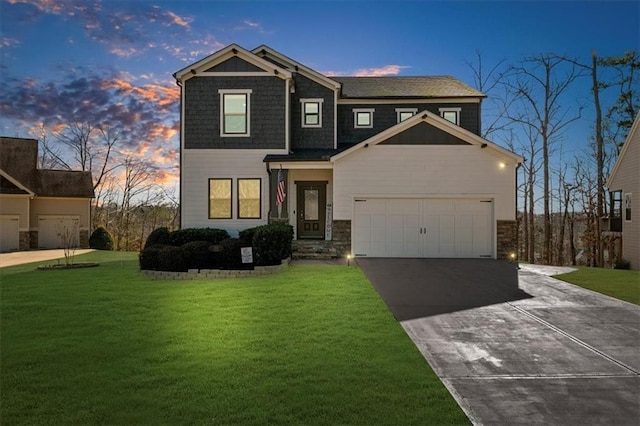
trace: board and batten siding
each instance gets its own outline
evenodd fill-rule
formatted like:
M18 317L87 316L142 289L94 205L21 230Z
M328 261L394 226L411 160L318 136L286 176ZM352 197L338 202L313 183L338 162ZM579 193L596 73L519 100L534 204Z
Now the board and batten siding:
M467 145L446 146L442 145L421 146L403 145L376 145L363 148L336 161L334 165L334 220L351 220L353 212L353 199L360 196L388 198L494 198L494 210L495 220L515 220L515 163L498 157L482 150L479 146ZM499 167L501 162L505 164L504 168Z
M640 161L640 124L635 123L629 136L625 144L629 144L623 151L615 175L611 180L609 190L612 191L622 190L622 206L623 258L629 261L632 269L640 269L640 173L639 169ZM625 220L625 194L631 194L631 202L632 206L631 217L631 221Z
M268 199L269 176L263 159L268 154L274 154L274 150L229 150L185 149L182 153L182 167L181 176L182 228L193 228L208 227L228 230L231 236L237 236L238 231L245 229L267 224L269 204ZM238 219L237 208L237 178L261 178L261 219ZM232 219L209 219L209 181L213 178L232 178Z

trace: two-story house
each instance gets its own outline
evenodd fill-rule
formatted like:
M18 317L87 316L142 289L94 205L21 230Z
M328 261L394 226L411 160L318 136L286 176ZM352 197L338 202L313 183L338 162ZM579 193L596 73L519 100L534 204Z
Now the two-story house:
M486 96L452 77L328 77L264 45L250 51L233 44L173 74L181 90L181 226L186 227L210 227L226 229L233 235L240 230L272 222L290 223L295 229L295 247L302 250L306 246L338 256L401 257L505 257L516 249L516 170L522 158L479 136L481 125L481 101Z

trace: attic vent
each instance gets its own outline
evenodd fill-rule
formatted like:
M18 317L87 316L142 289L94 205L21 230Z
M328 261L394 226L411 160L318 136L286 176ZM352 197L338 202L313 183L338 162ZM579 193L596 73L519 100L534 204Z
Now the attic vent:
M234 55L238 53L237 49L233 48L232 51Z

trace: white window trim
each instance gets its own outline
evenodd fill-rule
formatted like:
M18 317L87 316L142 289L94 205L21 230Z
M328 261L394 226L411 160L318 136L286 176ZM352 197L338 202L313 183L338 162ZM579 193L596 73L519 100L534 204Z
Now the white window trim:
M323 103L324 99L320 98L304 98L300 99L301 107L301 128L322 128L322 111ZM305 103L319 103L318 124L313 125L305 124Z
M250 137L250 125L251 97L252 89L218 89L219 96L220 108L220 137ZM247 97L247 104L246 127L246 133L238 134L240 133L224 133L224 94L245 94Z
M460 113L462 108L458 107L455 108L439 108L439 110L440 116L444 118L444 113L447 112L456 112L456 122L453 124L460 125Z
M368 108L355 108L353 109L354 119L354 128L373 128L373 117L375 110L376 109ZM359 125L357 123L357 117L359 113L369 113L370 115L370 124L365 126Z
M399 123L401 122L400 118L402 113L412 113L412 116L416 114L417 112L417 108L397 108L395 109L397 116L397 123Z

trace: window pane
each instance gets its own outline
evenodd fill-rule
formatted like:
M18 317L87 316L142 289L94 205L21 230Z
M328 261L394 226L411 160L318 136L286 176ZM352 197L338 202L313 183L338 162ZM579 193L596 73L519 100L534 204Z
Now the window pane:
M317 115L306 115L305 118L305 124L310 125L315 125L319 123L319 116Z
M246 111L246 94L224 94L224 106L226 114L244 114Z
M357 125L360 126L367 126L371 124L370 115L370 113L366 112L358 112L357 115Z
M231 179L209 179L209 209L210 207L209 217L214 219L218 218L222 219L231 218Z
M318 220L319 218L318 190L304 190L304 207L305 205L304 218L306 220Z
M224 133L246 133L246 116L242 116L226 115L225 118L225 122L224 127L225 125Z
M457 120L458 115L456 111L444 111L443 114L443 118L455 124L458 124L458 118Z
M411 112L400 112L399 119L399 121L403 121L413 116L414 114Z
M261 218L261 179L238 179L238 218Z
M305 113L308 114L317 114L319 111L319 103L315 102L309 102L305 103Z

